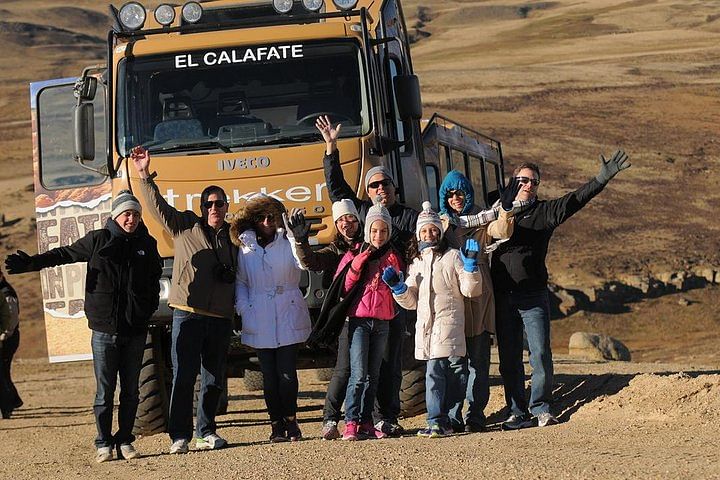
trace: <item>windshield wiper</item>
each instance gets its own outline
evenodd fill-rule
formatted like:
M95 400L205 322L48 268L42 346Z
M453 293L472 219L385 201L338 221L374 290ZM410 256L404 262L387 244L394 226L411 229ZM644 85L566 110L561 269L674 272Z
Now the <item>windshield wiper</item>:
M315 132L316 133L309 133L287 136L281 136L273 138L268 138L260 141L257 143L265 145L293 143L303 141L317 141L322 139L319 133Z
M186 150L194 150L212 147L219 149L226 153L232 153L232 150L227 146L216 140L205 140L191 143L176 143L165 146L147 146L151 152L168 152Z

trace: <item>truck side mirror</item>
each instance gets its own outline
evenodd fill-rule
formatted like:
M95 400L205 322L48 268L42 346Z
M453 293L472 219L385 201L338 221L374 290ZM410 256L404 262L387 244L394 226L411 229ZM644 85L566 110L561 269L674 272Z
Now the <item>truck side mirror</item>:
M393 78L393 83L398 110L401 120L406 120L413 119L417 120L422 118L422 107L419 81L417 75L398 75Z
M92 102L82 103L73 107L73 117L75 138L74 143L75 157L81 163L94 160L95 156L94 121L94 106Z
M92 101L95 97L96 92L97 88L97 78L89 76L84 76L76 82L74 89L74 93L76 97L81 102L88 101Z

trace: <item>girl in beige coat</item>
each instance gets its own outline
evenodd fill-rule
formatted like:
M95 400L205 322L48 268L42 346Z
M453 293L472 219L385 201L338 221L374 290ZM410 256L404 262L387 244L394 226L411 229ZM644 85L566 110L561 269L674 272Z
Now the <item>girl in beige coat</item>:
M448 247L447 240L443 238L440 217L430 209L430 202L425 202L417 221L416 238L407 257L415 259L409 268L406 282L402 281L401 274L389 267L383 272L383 279L392 289L394 298L404 309L417 309L417 318L415 338L415 357L419 360L427 360L426 381L426 402L428 414L428 428L419 431L418 436L439 437L452 432L448 414L451 407L464 397L466 382L465 308L463 298L481 295L484 289L481 274L477 266L479 247L475 240L469 240L464 253Z

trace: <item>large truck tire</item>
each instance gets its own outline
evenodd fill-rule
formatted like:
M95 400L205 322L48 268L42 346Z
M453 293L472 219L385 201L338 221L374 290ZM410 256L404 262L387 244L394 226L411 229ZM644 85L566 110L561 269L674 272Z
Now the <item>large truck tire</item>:
M413 359L405 362L404 366L402 383L400 392L401 410L401 418L407 418L412 417L426 413L425 395L426 391L425 384L426 362Z
M320 368L315 370L315 374L318 381L325 382L329 381L332 379L333 371L334 373L334 368Z
M139 392L140 400L133 430L134 435L147 436L165 432L167 423L171 385L172 385L172 368L169 355L170 343L170 336L164 327L153 327L148 333L146 341L139 381Z
M255 391L262 391L264 387L263 382L263 376L262 372L253 370L244 370L243 383L246 390L250 392Z

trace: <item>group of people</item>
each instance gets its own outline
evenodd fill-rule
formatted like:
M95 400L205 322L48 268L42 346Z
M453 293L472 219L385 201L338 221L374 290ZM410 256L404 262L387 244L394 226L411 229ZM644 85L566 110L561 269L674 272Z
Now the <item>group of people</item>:
M439 214L426 202L421 213L398 202L393 174L383 165L369 169L364 178L368 200L359 199L343 177L336 143L341 127L320 116L316 125L327 145L323 164L337 235L331 244L314 251L309 242L310 225L302 211L287 212L281 201L260 193L248 199L229 223L227 194L218 186L205 187L200 198L201 215L173 208L160 193L150 169L150 154L140 146L133 149L129 158L140 178L138 190L148 211L174 239L174 258L169 304L173 309L172 332L173 379L168 422L170 453L187 453L192 439L196 449L218 449L228 444L217 432L215 416L225 380L225 362L236 313L241 320L242 342L256 350L263 377L264 396L271 423L271 442L296 441L303 437L297 418L297 354L303 344L337 346L337 361L327 391L323 413L322 438L352 440L402 435L399 419L403 345L409 323L415 323L414 358L427 362L426 379L428 425L417 434L432 438L460 431L477 432L485 429L484 409L489 399L490 340L496 334L509 417L501 426L510 429L558 423L551 412L552 362L549 339L549 309L545 258L552 231L603 189L607 182L630 163L622 150L602 163L600 173L579 189L553 201L537 200L541 170L531 162L518 167L495 205L484 211L477 206L471 182L461 172L450 171L440 187ZM97 461L139 456L133 445L132 428L138 404L138 381L149 318L157 308L161 262L156 243L143 224L141 202L127 190L113 200L111 215L104 228L90 233L73 244L33 256L20 251L5 259L8 273L20 273L71 262L88 261L85 310L91 330L97 390L95 401ZM331 284L314 326L299 286L302 269L323 272ZM523 329L527 334L533 371L530 401L525 398L523 362ZM117 433L112 434L113 395L120 375L120 402ZM193 394L198 373L202 381L193 433ZM344 429L338 428L344 403Z

